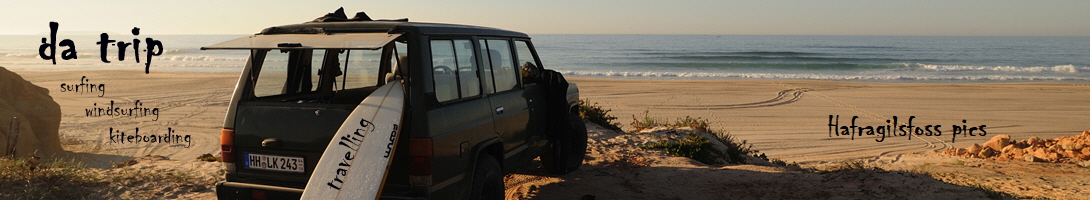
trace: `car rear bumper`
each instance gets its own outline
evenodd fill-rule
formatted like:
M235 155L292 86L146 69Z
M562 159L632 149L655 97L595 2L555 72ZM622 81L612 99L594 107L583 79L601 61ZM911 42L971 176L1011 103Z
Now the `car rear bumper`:
M234 182L220 182L216 184L217 198L221 200L236 200L265 199L269 200L280 199L300 199L304 189L273 186Z
M240 200L263 199L271 200L288 199L296 200L301 198L303 191L302 189L264 185L244 183L234 182L220 182L216 184L217 198L221 200ZM407 197L381 196L380 199L426 199L422 197Z

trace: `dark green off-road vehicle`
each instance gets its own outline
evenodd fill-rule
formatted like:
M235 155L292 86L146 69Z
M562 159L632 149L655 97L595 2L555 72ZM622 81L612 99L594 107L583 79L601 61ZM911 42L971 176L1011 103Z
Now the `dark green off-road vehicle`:
M255 35L208 46L201 49L235 49L249 51L250 56L236 86L225 120L221 138L222 156L226 170L226 181L216 185L219 199L298 199L327 145L346 118L365 97L388 81L404 81L406 98L402 122L402 129L381 195L390 199L494 199L504 197L503 175L527 164L539 156L545 168L554 173L566 173L578 168L586 152L586 128L575 113L579 90L554 71L544 69L527 34L517 32L476 26L410 22L406 20L372 20L359 12L355 18L346 18L340 10L312 22L272 27Z

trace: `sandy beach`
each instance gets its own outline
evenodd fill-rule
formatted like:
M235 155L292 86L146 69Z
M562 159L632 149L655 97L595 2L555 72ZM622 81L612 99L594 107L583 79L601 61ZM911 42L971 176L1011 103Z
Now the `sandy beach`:
M671 80L603 79L571 77L570 81L578 84L583 99L598 103L628 129L633 115L641 116L645 110L653 117L671 120L688 116L709 119L713 128L734 134L769 156L790 162L809 163L901 153L931 151L983 142L991 137L960 134L954 139L953 126L977 127L983 125L987 134L1008 134L1015 138L1041 137L1048 138L1078 134L1090 128L1090 100L1090 84L1033 82L1023 83L890 83L801 80ZM108 161L117 161L151 154L190 159L206 153L217 153L219 133L226 107L238 75L227 73L199 73L116 71L25 72L18 73L33 83L46 88L62 108L61 137L76 145L64 146L69 151L120 156ZM940 136L899 136L890 131L883 141L881 135L839 136L830 133L830 114L842 126L850 126L852 117L858 116L855 125L879 127L893 124L885 122L896 116L900 125L907 125L910 117L914 126L939 125ZM191 136L190 142L124 143L110 140L110 128L131 135L139 128L141 134L166 134L168 128L176 135ZM142 104L138 108L158 108L158 115L87 115L87 109L114 107L124 109L134 108L137 100ZM105 91L61 91L61 84L78 84L85 75L84 83L105 84Z
M93 154L94 159L84 160L92 167L104 167L126 160L147 155L161 155L177 160L189 160L203 154L219 152L219 137L224 115L238 74L216 73L183 73L155 71L149 74L134 70L128 71L112 71L15 72L34 84L49 89L53 99L61 105L62 119L59 133L65 150L75 153L76 157ZM137 134L137 127L140 135L165 136L170 131L171 138L179 140L133 143L119 139L120 131L128 136ZM83 83L95 85L95 91L84 87L77 91L62 90L60 85L79 85L83 79ZM98 108L105 110L125 110L118 114L114 112L98 112ZM99 84L105 84L104 90L98 90ZM95 109L89 117L87 109ZM141 105L136 105L138 99Z
M956 161L963 158L932 156L936 150L966 146L986 141L996 134L1007 134L1019 140L1034 136L1045 138L1076 135L1089 128L1090 84L1042 82L1020 83L890 83L801 80L673 80L605 79L569 77L569 81L578 84L582 98L606 108L627 131L633 115L639 116L646 111L653 117L668 120L689 116L708 119L713 129L729 132L769 157L808 166L818 166L839 163L849 159L865 158L868 162L901 169L917 169L922 165L962 162L954 167L990 166L984 161ZM124 161L149 155L160 155L179 162L160 162L159 168L177 167L214 174L216 169L193 159L202 154L218 154L218 137L225 111L238 74L228 73L189 73L126 71L15 72L32 83L47 88L63 110L60 133L64 149L91 167L106 168ZM736 186L789 183L796 179L828 181L831 177L799 172L794 169L764 165L708 166L690 160L653 153L636 163L650 168L631 169L617 164L624 156L610 149L620 135L592 125L591 150L585 169L572 175L553 177L539 174L541 170L530 169L508 177L509 196L514 199L559 197L608 189L609 185L571 192L569 187L602 184L594 181L577 181L602 176L629 189L598 193L600 197L639 197L634 191L653 192L651 183L628 183L655 174L656 180L678 181L694 187L718 182L696 184L669 177L707 173L730 177L757 175L751 182L730 182ZM914 126L941 125L923 130L942 131L941 135L900 136L891 130L883 140L879 135L836 135L830 132L830 114L842 126L850 126L854 116L857 126L891 126L893 131L911 119ZM137 127L140 134L180 136L189 140L125 143L111 137L122 133L135 135ZM836 180L849 180L853 176L879 177L892 180L911 180L915 183L940 183L929 178L920 179L914 175L885 176L885 172L865 172L861 174L832 177ZM154 114L88 114L87 110L96 108L133 110L158 109ZM62 91L60 84L80 84L81 78L85 83L105 85L103 90ZM953 126L984 127L987 136L968 136L966 132L954 138ZM831 193L799 194L794 197L834 197L849 194L854 190L838 190ZM937 185L932 188L937 191L966 191L965 187ZM1064 166L1060 172L1074 171L1080 176L1089 176L1083 168ZM189 195L184 198L214 198L213 190L204 190L198 195ZM1059 197L1085 196L1085 191L1076 189ZM1066 188L1084 184L1074 180L1054 187ZM808 189L800 184L779 189ZM712 193L718 190L710 186L700 190ZM1020 178L1033 179L1038 176L1030 173ZM762 192L748 197L766 198ZM886 123L896 115L898 123ZM897 193L883 197L907 197ZM1034 164L1034 169L1051 167ZM943 168L955 173L959 168ZM679 197L668 193L663 198ZM1030 189L1037 192L1053 189Z
M983 143L996 134L1006 134L1022 139L1034 136L1049 138L1079 134L1090 127L1090 84L1045 82L1007 83L891 83L802 80L654 80L618 79L567 78L578 85L583 99L598 103L625 125L646 111L655 117L672 120L686 116L701 117L710 121L713 128L723 130L749 142L770 157L807 164L892 154L931 151L954 147L963 148L973 143ZM839 116L839 126L851 126L851 118L858 116L856 126L884 126L896 116L900 125L906 125L911 117L914 126L940 125L941 135L917 137L887 135L883 142L879 135L849 136L830 136L829 115ZM952 133L954 125L970 127L985 125L986 136L969 136L960 133L955 140Z

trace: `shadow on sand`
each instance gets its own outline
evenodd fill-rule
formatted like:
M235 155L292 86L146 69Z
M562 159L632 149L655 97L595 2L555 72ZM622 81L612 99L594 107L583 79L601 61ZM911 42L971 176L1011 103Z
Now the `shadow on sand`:
M506 177L508 199L988 199L988 194L981 189L945 183L930 176L899 171L889 171L870 169L853 169L825 172L816 172L779 166L733 165L718 167L698 167L640 166L615 162L598 164L585 164L578 170L569 174L556 176L540 168L522 169Z

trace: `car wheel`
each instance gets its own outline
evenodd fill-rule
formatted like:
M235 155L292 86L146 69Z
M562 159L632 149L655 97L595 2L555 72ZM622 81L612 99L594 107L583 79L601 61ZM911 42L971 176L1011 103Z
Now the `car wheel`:
M504 199L505 191L503 179L503 174L501 166L498 160L492 156L487 154L481 154L478 159L474 172L474 177L472 181L472 187L470 199L479 200L500 200Z
M568 122L571 128L566 130L561 128L562 133L557 135L549 140L549 146L540 156L543 166L552 173L557 174L565 174L577 170L581 165L585 157L587 144L587 129L582 119L575 115L569 115Z

